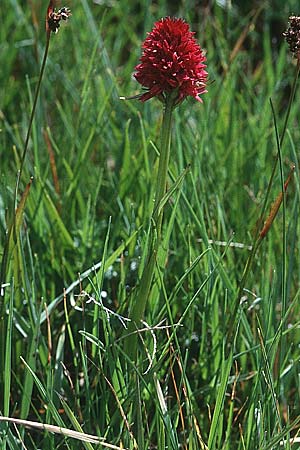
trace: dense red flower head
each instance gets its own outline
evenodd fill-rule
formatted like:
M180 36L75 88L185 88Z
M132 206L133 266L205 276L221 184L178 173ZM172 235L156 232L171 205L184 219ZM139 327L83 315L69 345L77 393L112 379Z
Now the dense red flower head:
M196 41L194 37L194 33L190 31L188 24L182 19L166 17L155 23L153 30L148 35L142 46L143 52L140 59L141 63L135 67L136 72L134 76L139 83L144 87L148 88L148 91L140 97L140 101L145 101L155 96L160 96L177 88L178 92L178 97L176 103L178 103L188 96L192 96L197 100L202 102L200 95L206 92L207 73L205 70L206 65L204 64L206 60L201 48Z

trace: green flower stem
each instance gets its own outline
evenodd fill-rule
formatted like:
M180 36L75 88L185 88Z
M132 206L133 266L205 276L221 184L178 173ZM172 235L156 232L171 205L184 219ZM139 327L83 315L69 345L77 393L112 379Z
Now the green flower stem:
M50 40L50 32L48 32L46 36L46 44L38 81L30 117L26 136L19 169L17 173L17 177L14 198L14 203L15 213L12 219L13 237L16 233L16 226L18 202L19 187L29 143L29 140L32 128L35 113L42 80L46 64ZM0 266L0 298L1 296L1 286L6 282L7 270L9 259L9 255L10 241L12 234L7 232L5 240L4 248ZM5 343L6 327L5 320L2 320L4 316L4 311L5 303L3 300L0 310L0 342ZM0 361L0 366L4 368L4 362L5 350L4 352L2 344L0 347L1 354ZM2 377L0 374L0 385L3 381ZM5 291L3 291L3 298L5 294Z
M155 270L157 255L161 243L163 212L163 208L159 207L166 190L167 179L170 151L171 131L172 113L177 95L177 90L166 96L164 110L161 134L161 142L159 162L156 185L155 201L151 219L149 246L147 258L143 271L137 296L131 314L131 321L129 327L129 336L127 342L127 354L132 359L136 357L137 347L137 341L138 337L136 331L140 326L141 321L143 318L148 298L150 293L153 277Z
M34 99L28 127L25 142L21 159L20 167L18 173L16 187L16 195L15 204L17 201L17 197L20 179L21 179L23 169L26 155L27 153L29 141L30 136L34 118L37 102L39 96L41 83L43 76L46 64L48 53L50 41L50 36L51 36L50 32L46 32L46 44L42 63L39 75L39 77Z
M42 63L39 75L39 77L32 108L28 127L23 150L20 163L20 167L17 173L17 177L14 196L14 207L16 212L18 205L18 197L20 181L21 179L29 143L29 140L33 123L36 108L42 80L46 64L50 41L50 31L46 35L46 44ZM4 247L4 251L1 263L0 278L0 290L2 284L5 283L7 265L8 249L9 245L8 234L6 240ZM16 213L12 220L15 222L16 218ZM14 222L12 227L16 227ZM0 312L0 318L1 316L1 310Z

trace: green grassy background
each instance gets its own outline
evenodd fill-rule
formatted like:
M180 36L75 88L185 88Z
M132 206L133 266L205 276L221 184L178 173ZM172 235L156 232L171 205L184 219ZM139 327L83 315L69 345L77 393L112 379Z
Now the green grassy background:
M33 180L2 281L11 284L0 299L0 415L50 423L99 435L120 448L203 449L280 449L280 441L298 435L299 405L299 184L298 180L299 98L297 91L281 153L285 179L292 161L297 169L285 203L257 254L245 286L247 291L233 334L233 359L227 358L226 321L234 303L253 239L252 235L262 207L277 152L270 97L274 104L278 128L281 133L296 66L282 37L290 13L297 13L297 1L235 2L224 8L216 2L85 1L68 2L73 17L51 38L49 55L21 182L21 192L33 176ZM161 329L143 332L142 352L136 366L125 357L123 322L100 305L128 318L141 272L153 197L162 110L160 102L119 101L119 95L136 95L141 89L131 76L140 56L140 44L155 21L168 14L186 18L207 55L207 68L211 82L202 105L190 98L175 111L170 164L170 187L190 163L191 169L166 208L164 234L171 233L164 281L152 293L145 316L146 327L161 325ZM2 0L0 11L0 256L3 260L7 231L14 215L14 190L45 42L44 25L47 1ZM18 449L22 438L25 448L100 448L58 435L21 428L19 437L14 428L0 422L0 448ZM268 206L282 189L278 168L269 198ZM243 243L243 247L225 247L208 240ZM146 349L154 356L150 368Z

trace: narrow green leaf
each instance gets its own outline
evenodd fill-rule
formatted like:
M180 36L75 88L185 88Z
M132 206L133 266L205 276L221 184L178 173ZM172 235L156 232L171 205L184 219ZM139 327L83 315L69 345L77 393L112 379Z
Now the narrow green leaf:
M219 448L219 442L222 436L222 426L223 420L221 420L224 413L224 403L227 386L233 359L232 358L232 349L227 358L223 360L220 370L220 380L217 386L218 391L217 392L216 402L208 439L208 449L213 450Z

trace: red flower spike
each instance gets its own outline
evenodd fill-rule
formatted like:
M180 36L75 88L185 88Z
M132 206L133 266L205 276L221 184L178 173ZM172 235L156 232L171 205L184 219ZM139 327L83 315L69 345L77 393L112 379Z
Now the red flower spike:
M134 76L139 83L144 87L148 88L148 91L139 97L141 101L145 101L153 97L164 98L165 94L177 89L178 93L177 104L190 95L202 103L200 96L206 92L207 73L205 64L206 59L201 48L194 37L195 33L191 32L187 23L182 19L166 17L155 23L153 29L148 35L142 46L143 52L140 59L141 63L135 67L136 72Z

